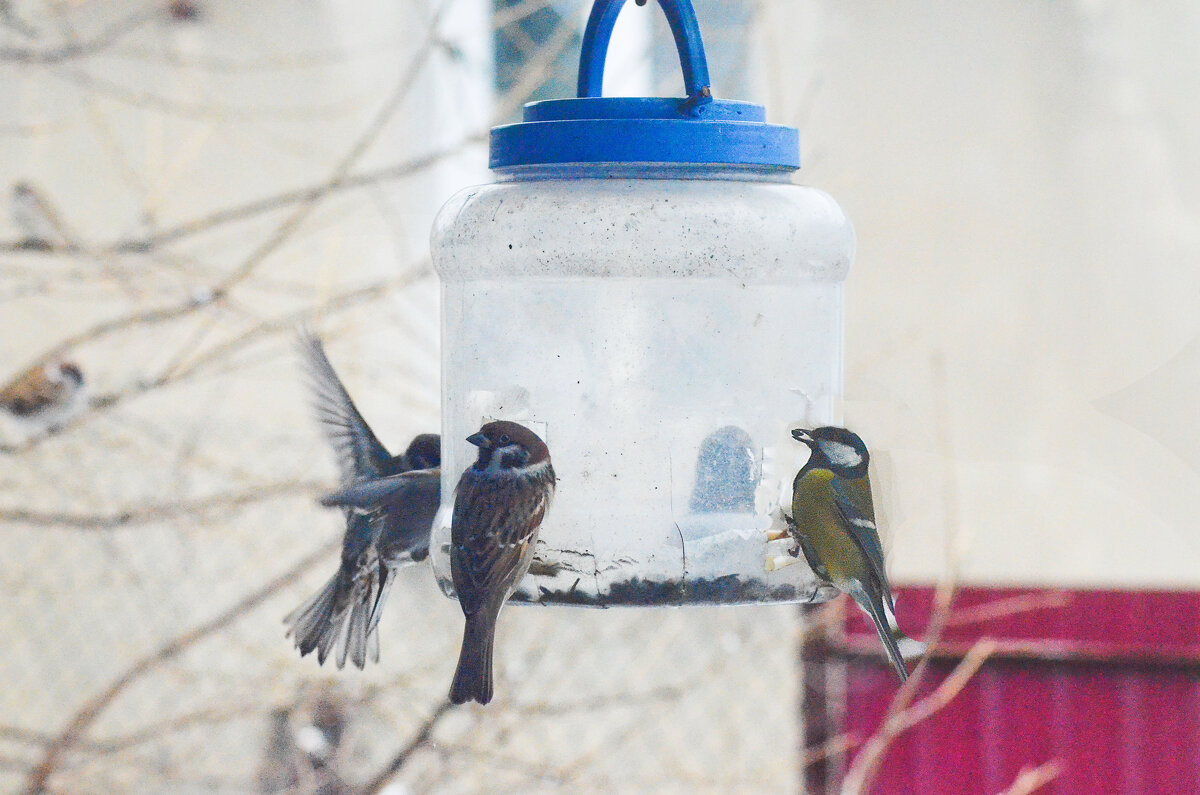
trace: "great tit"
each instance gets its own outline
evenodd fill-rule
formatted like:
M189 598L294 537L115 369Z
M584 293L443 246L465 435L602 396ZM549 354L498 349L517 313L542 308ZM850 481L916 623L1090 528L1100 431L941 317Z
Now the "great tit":
M918 654L924 646L904 636L897 627L894 615L894 599L886 576L883 551L876 524L868 470L870 455L860 436L844 428L827 426L812 430L794 429L791 436L811 448L811 455L794 479L791 530L813 572L841 591L850 595L873 622L889 659L902 682L908 678L908 672L900 645L910 647L910 654Z

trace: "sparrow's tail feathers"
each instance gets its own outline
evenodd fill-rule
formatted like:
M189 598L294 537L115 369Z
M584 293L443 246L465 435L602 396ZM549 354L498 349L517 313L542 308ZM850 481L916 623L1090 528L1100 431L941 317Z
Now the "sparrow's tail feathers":
M898 629L894 630L888 616L881 594L871 594L860 586L849 593L857 604L871 617L889 660L902 682L906 681L908 677L908 672L904 657L901 652L898 641L898 636L903 637Z
M316 650L319 664L323 665L332 652L338 669L343 668L348 657L360 669L364 667L368 657L378 662L378 642L369 626L370 610L373 600L356 598L354 577L340 569L316 594L286 617L283 622L289 625L288 634L293 637L302 657Z
M459 660L449 694L449 700L456 705L472 700L485 704L489 703L493 695L492 658L497 612L485 608L477 613L467 617Z
M385 565L380 573L380 580L377 592L369 604L364 607L369 607L367 619L367 632L372 636L377 635L377 629L383 608L392 585L394 581L395 569Z
M369 649L371 633L369 626L371 600L364 601L356 600L350 607L344 644L339 648L337 663L339 669L344 667L347 655L358 669L364 669Z

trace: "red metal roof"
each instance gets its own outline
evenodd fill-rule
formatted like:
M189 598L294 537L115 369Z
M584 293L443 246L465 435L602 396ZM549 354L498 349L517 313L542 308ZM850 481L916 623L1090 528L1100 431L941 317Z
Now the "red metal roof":
M1024 769L1059 759L1063 769L1057 780L1037 792L1088 795L1103 793L1200 793L1200 592L1086 591L969 588L956 594L943 648L934 656L930 674L918 687L918 700L932 692L976 639L996 638L996 652L947 707L894 740L869 791L873 793L994 793L1004 791ZM894 675L884 664L874 632L857 610L847 612L845 644L841 648L848 660L844 730L860 742L877 730L899 685ZM907 588L898 590L897 618L908 633L923 639L933 603L932 588Z

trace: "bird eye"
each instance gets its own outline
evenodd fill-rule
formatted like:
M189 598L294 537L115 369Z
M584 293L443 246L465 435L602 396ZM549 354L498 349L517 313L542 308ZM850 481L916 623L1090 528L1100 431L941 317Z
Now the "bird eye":
M509 435L505 434L501 436L499 441L501 445L508 444L511 440Z

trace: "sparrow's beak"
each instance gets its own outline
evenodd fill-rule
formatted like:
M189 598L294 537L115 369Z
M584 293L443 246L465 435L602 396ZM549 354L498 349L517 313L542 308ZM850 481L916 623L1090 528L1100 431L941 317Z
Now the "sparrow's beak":
M794 429L791 434L794 439L805 444L810 444L814 441L810 434L810 432L804 429Z
M466 438L466 441L478 447L484 447L488 445L488 438L482 433L476 433Z

